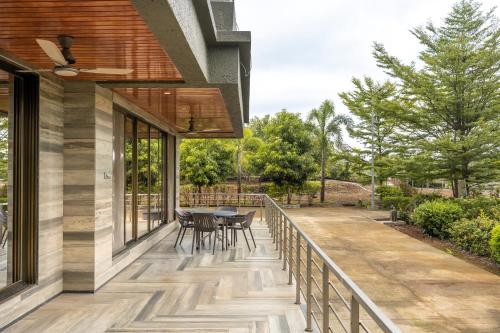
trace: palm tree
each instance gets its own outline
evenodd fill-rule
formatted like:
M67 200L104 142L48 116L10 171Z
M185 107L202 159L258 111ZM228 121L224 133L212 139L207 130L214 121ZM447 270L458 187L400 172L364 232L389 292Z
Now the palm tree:
M329 100L325 100L321 105L319 109L315 109L311 110L308 116L308 121L311 126L319 144L321 159L321 177L320 202L323 203L325 199L325 181L326 163L328 156L330 146L335 145L339 148L343 147L342 132L342 125L349 127L352 125L352 121L350 117L341 114L337 115L335 112L333 101Z

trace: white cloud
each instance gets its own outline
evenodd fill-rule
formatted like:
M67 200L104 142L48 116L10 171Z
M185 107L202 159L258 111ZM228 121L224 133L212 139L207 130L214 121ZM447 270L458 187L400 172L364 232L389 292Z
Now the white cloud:
M237 20L240 30L252 30L252 58L250 114L256 116L278 112L283 108L305 114L312 108L318 106L325 98L333 99L339 112L344 113L348 112L336 93L351 89L351 77L368 75L382 81L387 77L376 66L371 54L373 41L382 42L390 53L408 62L416 59L420 46L409 30L417 26L426 24L430 20L439 25L451 8L454 0L356 0L352 1L324 0L235 0ZM485 0L483 9L488 9L494 6L495 0Z

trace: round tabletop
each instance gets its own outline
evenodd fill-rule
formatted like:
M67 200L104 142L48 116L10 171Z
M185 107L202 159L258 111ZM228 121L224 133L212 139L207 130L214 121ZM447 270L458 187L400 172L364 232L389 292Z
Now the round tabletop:
M214 216L219 217L229 217L236 216L237 214L237 212L229 211L223 211L219 210L214 212Z
M230 217L238 215L238 213L233 211L216 210L205 208L190 208L185 210L192 214L203 213L205 214L210 213L217 217Z

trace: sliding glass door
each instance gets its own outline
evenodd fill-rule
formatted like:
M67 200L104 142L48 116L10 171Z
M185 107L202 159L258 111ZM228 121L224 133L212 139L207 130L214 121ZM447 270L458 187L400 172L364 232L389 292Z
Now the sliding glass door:
M26 74L14 75L17 69L8 64L0 63L0 300L14 294L30 284L36 283L37 277L36 271L37 261L37 211L38 185L37 181L38 169L38 118L39 88L38 77ZM10 68L7 71L1 68Z
M166 180L166 142L167 135L155 127L120 110L115 109L113 127L113 252L117 253L124 248L126 244L146 235L151 231L166 222L166 202L165 198Z
M12 222L9 216L9 200L12 205L12 188L9 189L9 183L12 183L12 173L9 178L9 170L12 166L12 157L9 153L9 139L12 135L12 131L9 131L9 117L11 122L13 120L12 113L12 106L14 90L13 77L8 73L0 70L0 76L3 80L0 81L0 236L0 289L16 282L13 274L12 263L13 245L8 233L12 230Z
M150 158L149 141L149 125L141 121L137 121L137 179L138 185L137 198L138 210L137 222L138 238L149 232L150 205L149 188Z

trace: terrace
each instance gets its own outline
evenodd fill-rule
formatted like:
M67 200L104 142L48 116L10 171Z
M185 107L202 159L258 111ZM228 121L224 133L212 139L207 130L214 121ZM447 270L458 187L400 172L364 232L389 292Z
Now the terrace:
M255 250L247 251L245 242L241 241L227 251L222 251L219 246L214 256L208 246L191 256L191 237L186 237L182 245L174 248L176 232L171 233L93 294L62 294L7 328L5 332L61 332L100 331L113 332L136 331L189 332L195 331L212 332L296 332L303 331L334 332L338 331L353 332L399 332L399 330L351 280L287 215L272 199L263 195L246 195L242 197L224 199L254 207L240 208L240 211L257 210L254 230L257 246Z

